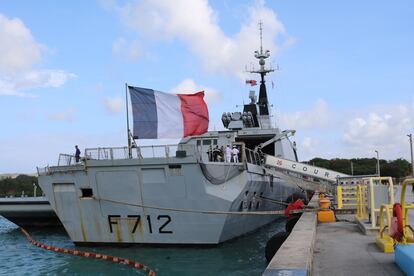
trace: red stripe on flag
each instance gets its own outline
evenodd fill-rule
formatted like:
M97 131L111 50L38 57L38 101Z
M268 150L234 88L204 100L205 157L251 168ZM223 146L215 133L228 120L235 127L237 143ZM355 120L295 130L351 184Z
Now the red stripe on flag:
M206 104L204 100L204 91L193 94L177 94L181 101L181 110L183 115L184 131L184 137L195 135L200 135L208 131L209 119L208 109Z

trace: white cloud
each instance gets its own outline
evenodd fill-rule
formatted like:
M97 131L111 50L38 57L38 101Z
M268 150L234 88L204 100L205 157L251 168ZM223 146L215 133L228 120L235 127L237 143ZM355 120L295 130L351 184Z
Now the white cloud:
M68 79L77 77L75 74L67 73L61 70L31 70L20 73L14 76L9 76L5 75L2 79L0 76L0 95L7 95L28 96L32 94L24 93L18 91L31 89L35 88L48 87L52 87L56 88L62 86Z
M0 36L1 40L0 47L0 73L5 74L14 73L20 70L29 68L41 60L42 45L36 42L33 38L29 29L27 29L23 22L19 18L9 19L0 13Z
M116 10L125 24L131 29L137 32L143 41L150 39L157 41L162 40L177 40L184 43L200 60L207 71L215 73L236 73L239 77L244 78L243 68L252 62L257 63L252 57L254 50L259 49L259 39L257 22L260 18L264 24L264 47L274 53L279 49L275 42L278 36L286 34L283 24L279 20L275 12L265 6L264 1L256 1L254 5L249 7L245 22L237 33L231 37L226 35L218 24L218 16L206 0L185 1L181 0L145 0L128 3L122 6L116 6L116 4L106 5ZM286 45L294 41L289 38Z
M136 41L129 41L123 37L121 37L117 39L117 40L113 42L112 49L112 53L116 56L121 57L123 60L128 61L133 61L139 58L142 54L142 50L140 44Z
M327 102L322 99L318 99L309 109L300 111L290 112L284 112L276 116L282 128L305 129L311 129L320 128L318 129L326 128L332 126L335 122L336 113L330 109Z
M304 137L304 138L298 141L299 158L308 157L312 158L313 157L318 155L322 153L316 151L319 147L319 143L315 138L311 137Z
M317 100L309 109L295 112L281 112L278 117L282 129L297 129L298 150L299 156L306 160L316 156L328 158L341 157L372 157L375 155L374 150L379 150L381 158L390 159L409 157L409 148L407 134L414 132L414 105L410 103L395 105L373 106L367 106L362 109L340 108L330 108L330 106L325 100Z
M103 100L104 106L106 111L110 114L118 114L121 110L122 105L122 101L120 97L116 97L112 98L105 97Z
M211 104L219 101L222 99L222 95L219 92L212 88L203 86L202 85L198 85L191 79L187 78L180 83L175 87L171 89L171 92L177 94L189 94L201 91L205 91L205 99L208 104Z
M42 59L42 54L47 48L35 41L30 31L19 18L10 19L0 13L0 95L35 96L21 91L44 87L60 87L70 78L76 77L74 74L67 73L62 70L38 69L33 68L40 63Z
M347 147L356 152L368 152L372 153L374 150L378 150L382 153L384 157L397 157L406 156L408 151L407 134L414 131L414 107L410 105L401 105L393 106L391 105L371 110L366 114L360 115L350 119L343 135L343 141Z
M48 117L49 120L56 121L74 121L76 118L76 113L75 109L71 108L68 109L68 110L52 114L51 113Z

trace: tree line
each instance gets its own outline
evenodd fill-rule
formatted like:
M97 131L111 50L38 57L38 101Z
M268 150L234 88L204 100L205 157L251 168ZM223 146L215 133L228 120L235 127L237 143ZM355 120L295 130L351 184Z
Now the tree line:
M36 176L30 176L22 174L14 178L10 177L5 178L0 181L0 197L20 196L24 190L24 194L29 196L33 196L34 189L33 184L37 185L37 196L41 195L42 192L38 184L38 180Z
M317 157L306 162L306 163L317 166L336 171L350 175L352 175L352 170L354 175L375 175L377 172L377 158L363 158L341 159L340 158L330 159L330 160ZM389 161L381 159L379 160L380 166L380 170L381 176L390 176L394 178L402 178L411 175L411 164L405 159L400 158L398 159Z

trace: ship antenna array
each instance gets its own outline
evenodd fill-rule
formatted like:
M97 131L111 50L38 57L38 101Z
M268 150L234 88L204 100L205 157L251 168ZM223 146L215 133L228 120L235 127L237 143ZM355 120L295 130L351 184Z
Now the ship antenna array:
M271 66L268 68L265 67L265 59L269 58L270 56L270 51L268 50L263 51L263 22L260 20L258 24L260 33L260 50L258 51L254 51L255 55L254 54L255 58L259 59L260 70L254 70L254 68L251 68L253 69L247 72L251 73L257 73L261 75L263 77L268 73L276 71Z
M265 78L266 74L270 73L275 71L272 66L268 67L265 66L266 62L264 60L270 57L270 50L263 50L263 23L260 19L258 25L260 33L260 46L259 50L254 51L254 57L259 60L260 69L256 70L253 68L246 72L258 74L260 75L260 85L258 103L257 103L260 109L259 114L262 115L269 115L268 102L267 93L265 83Z
M260 50L261 54L263 53L263 49L262 44L263 46L262 39L262 31L263 27L262 29L263 22L260 20L258 24L259 25L260 35Z

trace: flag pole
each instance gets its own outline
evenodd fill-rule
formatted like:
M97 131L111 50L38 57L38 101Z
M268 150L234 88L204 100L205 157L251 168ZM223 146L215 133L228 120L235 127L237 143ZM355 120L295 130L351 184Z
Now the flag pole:
M131 140L131 138L129 126L129 118L128 101L128 86L126 82L125 85L125 96L126 110L127 128L128 146L128 157L131 158L132 158Z

